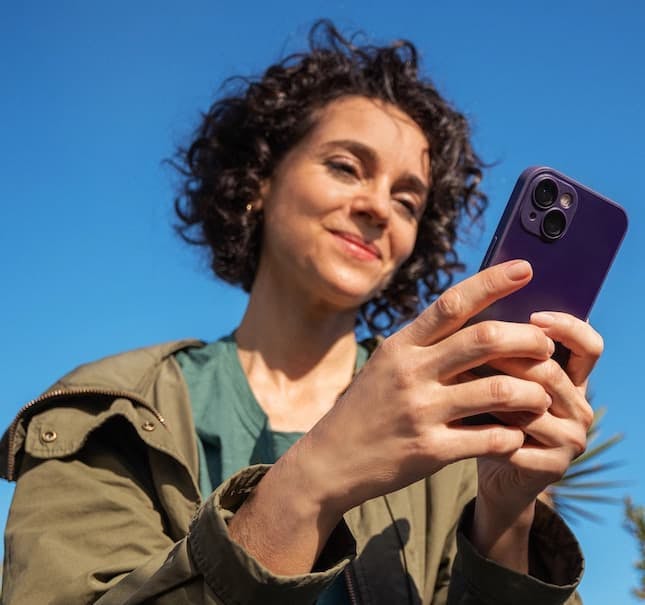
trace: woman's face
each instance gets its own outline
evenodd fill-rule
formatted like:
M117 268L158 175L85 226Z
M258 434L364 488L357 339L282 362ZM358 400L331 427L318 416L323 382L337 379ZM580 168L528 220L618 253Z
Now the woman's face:
M338 309L355 309L381 291L414 248L419 220L424 210L429 184L430 166L429 145L422 131L407 114L391 104L358 96L350 96L333 101L317 112L316 124L308 134L286 154L265 186L259 203L264 211L263 243L257 279L266 276L278 281L281 288L294 288L314 304L322 304Z

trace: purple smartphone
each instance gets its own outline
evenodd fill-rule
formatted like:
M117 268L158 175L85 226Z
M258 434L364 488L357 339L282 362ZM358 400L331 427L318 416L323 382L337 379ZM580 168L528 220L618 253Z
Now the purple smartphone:
M470 323L491 319L515 322L527 322L534 311L562 311L586 320L624 237L627 227L627 215L619 205L566 176L548 167L530 167L520 175L479 270L512 259L526 259L533 267L533 279L527 286L505 298L498 301L476 316ZM570 352L561 345L556 345L555 359L564 367Z
M517 182L479 270L516 258L526 259L532 264L534 275L532 281L521 290L495 303L478 316L478 320L497 319L515 322L527 322L531 313L540 310L563 311L586 320L626 232L627 218L625 211L617 204L551 168L533 166L522 173Z

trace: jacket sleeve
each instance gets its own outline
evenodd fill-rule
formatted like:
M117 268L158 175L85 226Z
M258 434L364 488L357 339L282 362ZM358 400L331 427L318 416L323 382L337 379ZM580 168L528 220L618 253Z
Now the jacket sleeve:
M582 604L578 594L574 592L580 581L583 570L583 561L579 546L574 536L559 516L542 502L537 502L535 519L530 537L530 575L524 575L502 567L480 555L466 537L473 514L474 505L474 500L464 508L457 533L457 554L453 566L447 605L514 605L521 603L528 605L569 605Z
M331 582L353 555L354 541L343 522L333 533L324 552L328 564L324 571L291 577L274 576L228 537L226 521L267 469L252 467L241 472L221 486L199 507L187 535L175 543L168 537L163 513L145 482L126 457L114 453L103 440L93 435L75 456L38 460L24 454L5 533L5 561L2 596L4 605L22 605L29 603L60 605L96 603L102 605L169 604L310 603Z

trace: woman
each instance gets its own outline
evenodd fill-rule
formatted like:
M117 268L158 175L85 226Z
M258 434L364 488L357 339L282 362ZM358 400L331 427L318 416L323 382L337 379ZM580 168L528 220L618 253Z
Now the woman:
M603 347L599 335L586 324L563 314L536 313L529 326L491 321L464 327L481 309L529 283L530 265L521 260L494 267L446 290L458 263L453 247L462 217L478 217L487 200L478 188L482 165L469 144L467 124L417 72L416 49L407 42L384 47L355 47L326 22L312 30L310 51L270 67L259 81L246 83L243 90L212 105L184 159L185 186L176 206L184 237L210 247L215 275L250 291L248 307L234 335L211 344L183 341L126 353L79 368L21 411L2 441L7 477L18 482L6 533L4 603L556 603L571 602L583 567L577 543L562 521L536 498L583 449L592 412L585 398L586 379ZM432 299L426 311L378 345L356 341L356 325L376 336L413 318ZM503 415L506 424L466 427L462 419L487 411ZM573 350L566 372L550 359L556 340ZM505 374L480 379L469 371L485 362Z

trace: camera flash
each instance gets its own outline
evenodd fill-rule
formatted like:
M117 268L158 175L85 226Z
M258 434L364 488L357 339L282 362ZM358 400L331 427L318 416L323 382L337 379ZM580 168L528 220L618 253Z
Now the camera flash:
M560 200L560 205L564 208L566 209L571 207L572 201L572 197L569 193L565 193L561 195Z

